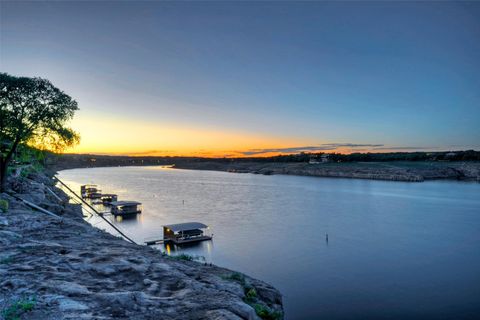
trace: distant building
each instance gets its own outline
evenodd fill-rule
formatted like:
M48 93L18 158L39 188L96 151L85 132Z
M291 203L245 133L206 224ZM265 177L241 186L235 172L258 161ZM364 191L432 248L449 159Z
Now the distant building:
M324 163L329 162L330 160L330 159L328 154L325 154L321 155L321 162Z
M330 159L328 154L322 154L319 159L317 155L313 156L310 157L309 164L318 164L323 163L330 162Z
M309 164L318 164L320 163L317 158L317 156L311 156L309 162Z

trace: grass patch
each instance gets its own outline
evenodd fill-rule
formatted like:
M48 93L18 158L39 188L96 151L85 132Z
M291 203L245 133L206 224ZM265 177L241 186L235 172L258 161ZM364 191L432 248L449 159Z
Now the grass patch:
M164 256L168 258L173 260L190 261L205 261L205 257L201 256L196 256L183 253L178 255L172 255L172 256L165 254L161 254Z
M253 307L256 313L261 319L270 320L279 320L283 318L283 313L279 311L273 310L267 306L261 303L259 303L258 294L255 288L248 283L247 282L244 275L238 272L234 272L227 275L222 276L223 279L236 282L242 285L245 295L244 301L252 307Z
M283 318L283 313L277 310L273 310L267 306L263 304L258 302L258 295L254 287L244 286L245 292L245 296L244 301L248 304L253 307L256 313L261 319L270 320L279 320Z
M7 200L1 199L0 200L0 211L3 212L7 212L9 207L9 204Z
M256 290L252 287L253 288L246 288L245 291L245 301L248 303L252 303L256 302L256 301L258 297Z
M194 257L190 255L186 254L179 254L181 255L170 256L170 258L176 260L189 261L193 261L194 259Z
M250 304L254 309L257 315L261 318L267 320L277 320L282 319L283 315L282 312L278 311L272 310L268 307L258 303L254 304Z
M34 308L36 303L36 299L33 297L34 298L21 299L14 302L2 310L1 314L4 320L18 320L25 313L30 312Z
M246 285L245 276L242 274L238 272L234 272L228 275L222 276L222 278L226 280L235 281L239 283L243 286L245 286Z

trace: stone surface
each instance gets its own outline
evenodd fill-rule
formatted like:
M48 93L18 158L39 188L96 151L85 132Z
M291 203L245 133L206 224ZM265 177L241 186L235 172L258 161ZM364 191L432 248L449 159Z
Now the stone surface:
M9 224L8 219L4 217L0 216L0 228L5 227L7 227Z

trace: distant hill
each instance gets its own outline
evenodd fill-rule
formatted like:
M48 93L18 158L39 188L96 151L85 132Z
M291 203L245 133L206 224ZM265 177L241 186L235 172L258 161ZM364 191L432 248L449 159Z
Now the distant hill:
M354 153L350 154L330 153L304 153L266 157L221 158L181 157L136 156L118 156L86 154L49 154L47 157L47 164L53 165L59 169L79 167L125 166L140 165L177 165L206 162L211 163L213 162L226 164L239 163L273 163L323 162L374 162L407 161L417 162L426 161L436 162L449 161L480 161L480 151L468 150L464 151L421 152L402 152L380 153Z

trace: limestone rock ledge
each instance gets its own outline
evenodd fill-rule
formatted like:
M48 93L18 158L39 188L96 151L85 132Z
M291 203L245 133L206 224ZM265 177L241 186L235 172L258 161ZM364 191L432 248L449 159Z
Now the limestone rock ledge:
M476 181L480 182L480 162L367 162L363 163L359 162L351 163L327 163L311 164L302 162L298 163L293 162L285 163L265 162L267 163L253 162L223 163L211 161L199 162L181 163L174 168L183 169L224 171L239 173L250 173L268 175L274 175L278 174L335 178L346 178L380 180L414 182L421 182L426 180L443 179L457 180Z
M131 244L106 232L93 227L82 219L80 206L60 202L45 190L45 185L53 184L50 178L42 175L34 175L13 186L25 198L53 211L61 216L60 220L30 209L7 194L1 194L0 198L10 201L8 211L0 214L0 310L20 297L35 297L35 308L24 316L29 319L260 319L252 306L246 303L246 287L256 289L255 303L279 315L282 311L282 295L273 287L263 282L246 276L240 281L231 280L233 271L196 262L175 260L164 256L157 250L144 246ZM58 189L53 189L61 198L66 199L66 195Z

